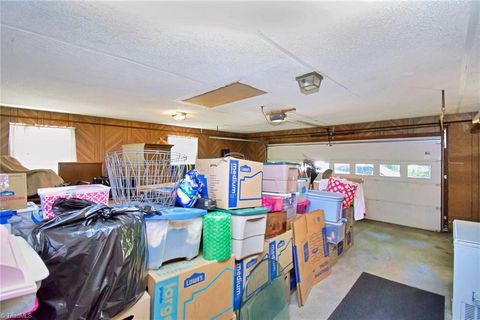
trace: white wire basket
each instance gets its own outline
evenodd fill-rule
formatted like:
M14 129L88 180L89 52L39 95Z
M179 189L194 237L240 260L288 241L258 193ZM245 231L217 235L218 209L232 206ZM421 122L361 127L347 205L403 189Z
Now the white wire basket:
M116 203L131 202L135 201L156 203L166 207L175 205L176 192L177 184L184 174L185 168L185 164L178 164L185 162L187 156L169 151L139 150L121 150L108 153L105 156L105 162L111 188L113 201Z

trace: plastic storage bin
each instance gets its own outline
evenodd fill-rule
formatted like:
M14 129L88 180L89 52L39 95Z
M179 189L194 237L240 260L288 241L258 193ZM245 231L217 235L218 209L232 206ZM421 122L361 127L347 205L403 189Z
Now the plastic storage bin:
M306 201L297 204L296 214L303 214L309 212L309 207L310 201L306 200Z
M300 196L304 196L306 201L306 197L309 189L309 180L307 179L303 179L303 178L297 180L297 195ZM301 202L305 200L300 201Z
M34 202L27 202L27 207L24 209L20 209L16 210L18 216L19 215L25 215L30 217L33 215L37 217L38 217L40 209Z
M76 198L88 200L100 204L108 204L110 187L98 184L91 185L84 185L50 188L42 188L38 189L38 195L40 196L41 204L43 211L43 216L46 220L55 217L52 206L56 199L61 198L69 199L72 198Z
M326 221L335 222L339 221L342 217L342 205L344 197L344 194L331 192L319 191L309 191L307 197L310 202L308 212L311 212L320 209L324 211Z
M270 180L298 180L298 164L294 163L284 162L265 162L264 165L263 179Z
M187 208L174 207L170 208L160 209L161 215L144 216L146 226L148 249L148 268L153 269L159 268L165 261L180 258L192 259L198 255L200 242L202 233L203 217L207 212L206 210L194 208Z
M267 193L263 192L262 195L262 206L269 209L269 212L273 212L284 211L287 213L287 219L293 218L295 216L297 203L296 194L294 193L281 194L277 193Z
M325 222L327 236L327 240L328 242L336 245L337 244L344 239L345 235L345 225L346 221L343 219L337 222Z
M266 228L267 217L266 215L269 209L261 207L244 209L234 210L222 210L231 214L232 240L232 249L235 256L235 259L240 260L246 257L254 254L263 252Z
M0 226L0 249L1 253L0 260L0 309L4 315L7 315L12 318L19 315L24 315L36 309L36 293L40 286L42 280L48 277L49 273L44 263L38 255L23 238L10 235L4 226Z
M263 179L262 183L262 187L264 192L283 193L293 193L297 192L297 181L295 180L273 180Z
M4 210L0 211L0 224L5 227L9 234L10 232L11 234L11 226L9 222L9 221L13 216L15 213L15 211L13 210Z

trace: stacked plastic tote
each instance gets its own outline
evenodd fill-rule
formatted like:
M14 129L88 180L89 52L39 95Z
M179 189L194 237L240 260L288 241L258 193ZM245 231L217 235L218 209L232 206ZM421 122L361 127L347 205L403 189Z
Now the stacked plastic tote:
M298 191L298 186L303 181L303 185L300 185L302 193L306 192L306 180L298 180L298 165L294 163L282 162L266 162L264 165L264 176L263 183L262 206L268 208L270 212L267 216L267 237L273 237L286 231L287 220L294 218L297 211L297 201L299 196L302 197Z
M346 220L342 215L343 210L342 205L344 198L344 194L340 193L312 190L310 190L307 197L310 202L308 211L311 212L320 209L324 211L325 217L325 222L328 242L336 245L344 239L345 235L345 228Z

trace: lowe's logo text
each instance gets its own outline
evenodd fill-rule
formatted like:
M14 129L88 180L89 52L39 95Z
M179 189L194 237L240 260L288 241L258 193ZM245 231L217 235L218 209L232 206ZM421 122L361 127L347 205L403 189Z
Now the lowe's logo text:
M279 247L279 249L283 247L284 245L285 247L285 242L286 241L283 240L279 241L279 242L277 246L278 249Z
M191 276L184 280L184 288L186 288L192 286L201 282L205 281L205 274L203 273L195 273L191 275Z

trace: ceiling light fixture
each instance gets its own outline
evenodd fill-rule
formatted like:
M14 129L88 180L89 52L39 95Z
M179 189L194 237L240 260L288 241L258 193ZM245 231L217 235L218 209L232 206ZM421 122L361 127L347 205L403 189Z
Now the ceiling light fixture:
M182 112L178 112L174 114L173 113L172 118L176 121L184 121L186 119L187 115L187 113Z
M270 122L275 123L280 123L284 121L287 117L287 116L284 112L281 112L277 113L272 113L268 115Z
M323 81L323 76L316 72L311 72L306 74L296 77L296 81L297 81L301 92L307 95L318 92L322 79Z

